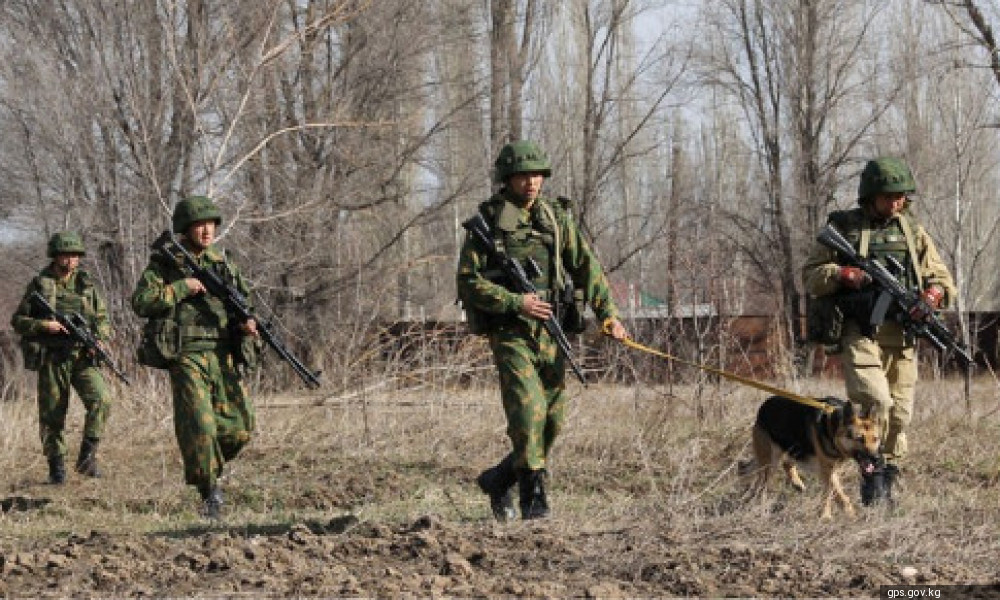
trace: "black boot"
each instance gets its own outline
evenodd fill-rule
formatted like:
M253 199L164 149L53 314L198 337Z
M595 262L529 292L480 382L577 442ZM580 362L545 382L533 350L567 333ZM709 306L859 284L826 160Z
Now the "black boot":
M97 438L84 437L82 440L79 455L75 467L77 472L90 477L98 478L102 475L97 462L96 453L99 442Z
M56 485L61 485L65 483L66 479L66 471L63 456L60 455L48 457L49 475L49 483Z
M545 491L545 479L546 473L544 469L537 470L521 470L518 474L520 498L520 506L522 518L526 520L544 518L550 514Z
M513 459L511 455L507 455L499 464L484 471L477 477L476 482L483 493L489 495L492 512L497 521L503 522L516 519L517 515L515 507L512 488L517 482L517 475L513 467Z
M221 519L222 507L224 502L221 490L218 485L213 485L215 486L200 488L199 491L203 502L201 510L201 514L206 518L213 520L217 520Z
M886 478L886 464L884 458L880 456L873 466L871 471L862 475L860 489L862 504L866 506L870 506L880 502L888 497Z

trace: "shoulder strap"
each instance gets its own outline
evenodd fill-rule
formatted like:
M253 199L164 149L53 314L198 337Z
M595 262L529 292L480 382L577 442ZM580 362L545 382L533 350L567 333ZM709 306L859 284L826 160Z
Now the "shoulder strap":
M900 213L899 218L900 224L903 231L906 242L911 264L917 279L918 289L923 290L923 279L917 253L915 247L915 239L909 221L909 219L905 213Z
M542 210L553 225L554 234L553 257L554 282L556 290L562 290L564 286L564 280L561 253L562 247L560 231L560 225L551 206L542 199L538 199L539 205Z

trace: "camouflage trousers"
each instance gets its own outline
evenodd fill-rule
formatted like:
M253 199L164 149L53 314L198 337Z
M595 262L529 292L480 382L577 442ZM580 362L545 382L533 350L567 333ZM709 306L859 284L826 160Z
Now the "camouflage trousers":
M515 468L544 469L551 449L564 424L567 405L565 390L565 362L555 342L540 326L533 336L523 328L518 327L491 333L489 339L499 377L502 401L507 421L507 434L512 443L513 464Z
M110 411L111 401L109 391L102 373L82 350L67 350L49 355L39 367L37 379L37 395L40 436L44 454L48 457L65 456L66 452L64 429L71 391L75 389L85 409L85 416L83 436L98 439L102 436Z
M219 350L204 350L184 353L169 368L173 400L175 436L183 458L185 482L200 489L209 489L216 484L226 462L233 460L250 440L255 426L254 406L248 396L245 385L235 367L232 353Z
M883 453L888 461L894 462L905 457L908 450L906 431L912 418L916 382L918 377L914 346L897 347L878 343L859 333L856 327L846 327L842 342L843 349L841 356L845 374L845 385L849 399L860 404L864 410L871 412L877 419L881 427Z

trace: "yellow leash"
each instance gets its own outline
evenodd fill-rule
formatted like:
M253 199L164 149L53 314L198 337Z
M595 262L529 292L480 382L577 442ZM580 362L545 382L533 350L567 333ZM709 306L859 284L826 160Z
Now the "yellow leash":
M705 365L692 362L640 344L628 338L620 341L628 347L673 361L697 368L746 385L777 395L782 396L805 405L815 408L829 414L836 410L832 406L815 398L804 396L779 388L775 387ZM610 329L605 325L602 332L610 337Z

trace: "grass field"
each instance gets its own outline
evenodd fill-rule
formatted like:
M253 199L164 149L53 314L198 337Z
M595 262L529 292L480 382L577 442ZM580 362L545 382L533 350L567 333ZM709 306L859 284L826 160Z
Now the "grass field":
M30 381L8 387L0 409L0 593L12 596L61 595L106 596L216 596L220 595L633 597L638 596L878 596L880 584L1000 584L997 475L1000 464L1000 390L991 378L976 381L969 411L957 381L925 381L919 385L900 502L893 508L864 508L855 520L818 521L820 495L812 477L803 495L775 480L765 498L748 500L735 466L749 455L749 428L764 393L730 384L661 388L571 384L572 412L553 459L550 495L554 518L538 522L494 523L473 479L508 449L498 395L494 388L413 390L258 397L258 435L225 476L226 514L221 524L200 519L195 491L183 486L165 380L156 374L119 393L100 452L105 478L87 481L72 473L66 486L47 486ZM816 396L841 392L839 380L815 380L788 387ZM82 421L81 404L73 398L68 437L74 459ZM858 503L858 475L850 468L842 475L851 497Z

